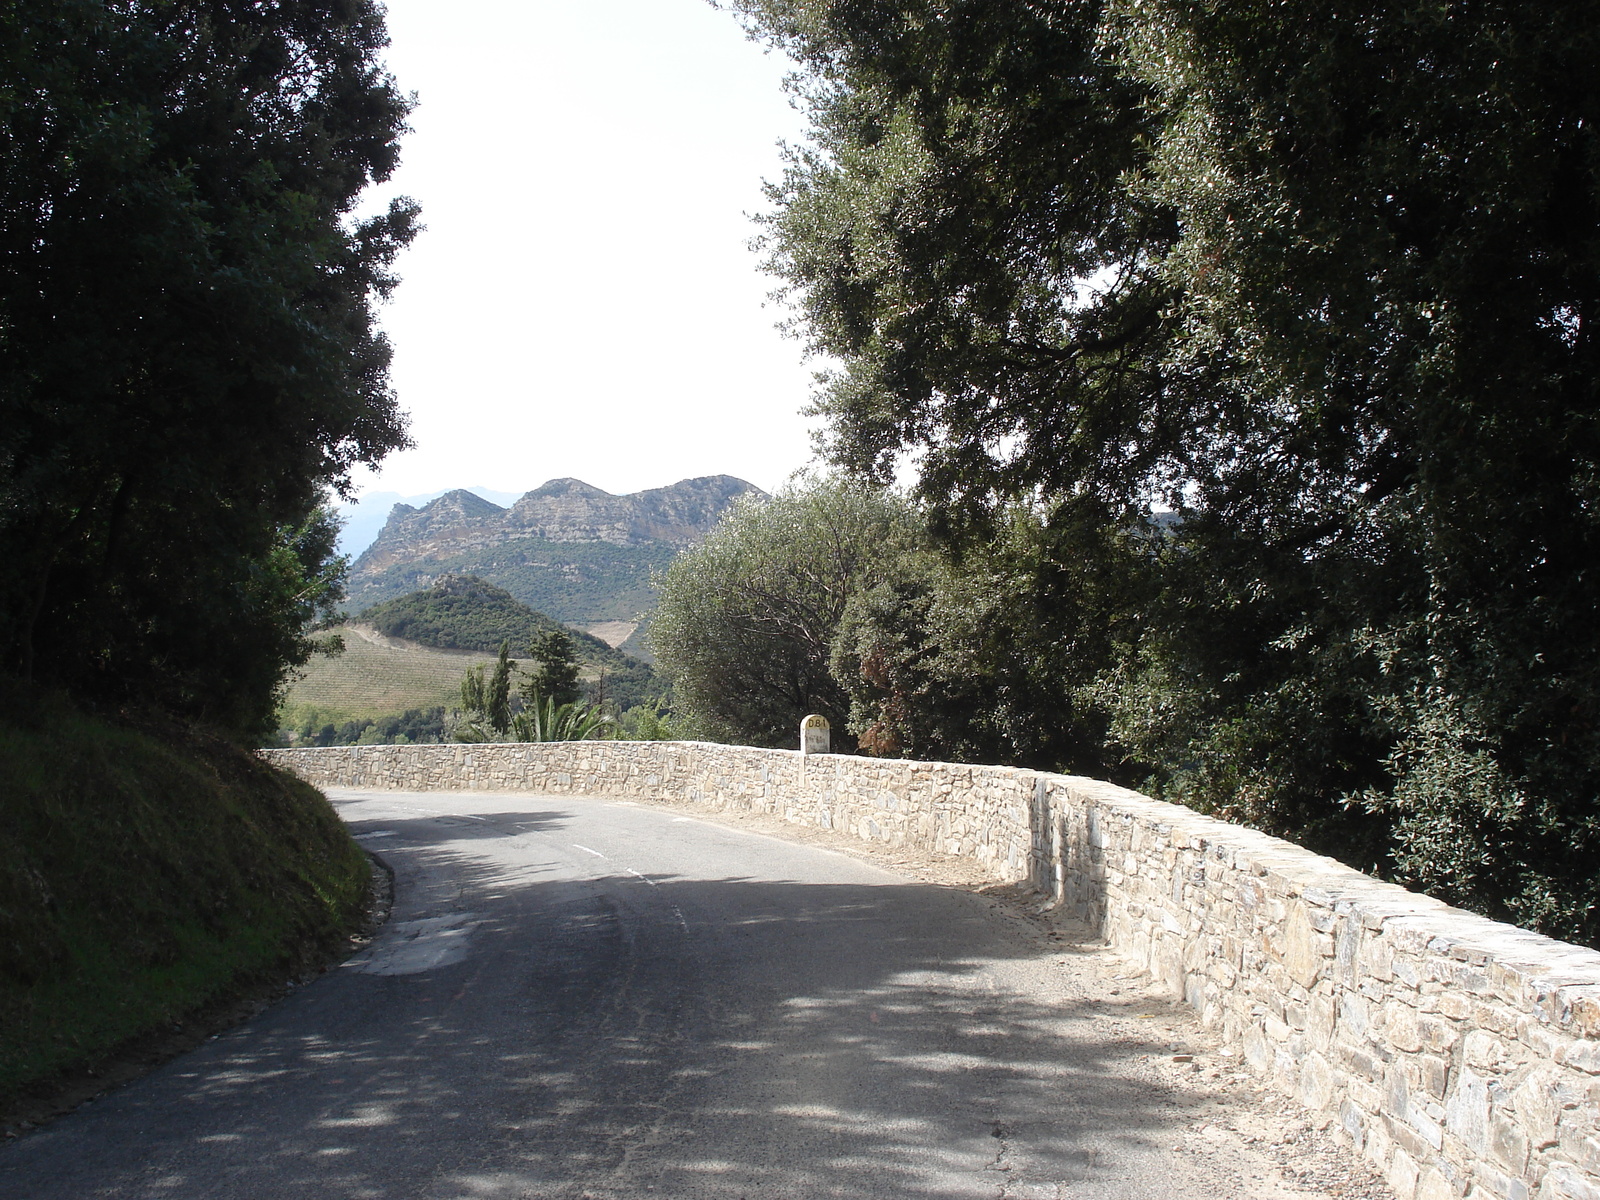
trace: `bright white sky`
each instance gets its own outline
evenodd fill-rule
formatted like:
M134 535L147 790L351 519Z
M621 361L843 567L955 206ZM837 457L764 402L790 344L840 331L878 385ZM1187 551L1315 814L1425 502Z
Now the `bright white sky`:
M773 490L811 458L808 420L801 417L814 366L803 362L802 346L773 328L784 314L765 300L775 285L746 244L756 231L746 215L765 208L760 182L780 175L779 139L798 140L804 125L780 86L788 63L746 39L734 16L698 0L387 0L392 45L386 58L402 89L419 94L401 170L383 193L415 196L427 227L399 263L404 281L381 317L396 350L392 376L417 446L356 479L358 490L413 494L475 486L518 494L554 477L573 476L617 494L725 472Z

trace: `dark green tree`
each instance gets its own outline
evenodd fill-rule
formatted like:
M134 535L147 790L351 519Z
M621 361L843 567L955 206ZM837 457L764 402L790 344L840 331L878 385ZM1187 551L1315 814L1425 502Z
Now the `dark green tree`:
M536 660L536 667L527 674L522 686L523 699L531 706L544 702L559 706L577 703L583 692L579 685L579 668L573 639L559 630L551 630L532 638L529 647L529 656Z
M853 597L881 582L893 561L916 543L921 531L908 505L892 495L841 481L813 479L792 486L765 503L741 503L698 545L681 554L660 579L661 600L649 634L661 671L673 681L674 724L693 736L754 745L789 747L796 742L800 720L813 711L827 717L837 731L836 750L853 748L847 725L851 699L830 668L834 641Z
M509 642L501 642L492 675L487 672L487 664L481 664L465 670L460 687L460 711L454 716L450 732L452 739L457 742L478 743L505 739L514 724L510 701L513 675L518 663L509 657Z
M496 734L503 734L510 730L512 717L510 701L512 676L518 664L509 657L509 642L501 642L494 671L486 690L484 712L487 724Z
M378 62L385 38L380 8L369 0L129 0L20 0L0 13L0 451L0 668L104 702L151 704L247 733L267 724L284 671L310 653L306 621L333 599L337 572L328 525L313 514L351 469L406 443L403 422L387 384L389 352L372 310L395 283L390 264L415 231L416 207L403 199L375 218L353 216L362 189L392 172L408 105Z
M967 544L958 558L922 548L898 557L876 585L853 596L833 643L832 671L851 697L851 726L866 751L923 759L1012 764L1104 775L1117 773L1120 764L1105 758L1107 714L1090 686L1113 664L1121 624L1148 572L1140 569L1156 531L1142 529L1099 541L1100 515L1093 507L1062 505L1048 515L1017 505L998 514L991 540Z
M1600 938L1600 596L1591 577L1600 546L1600 364L1594 325L1600 306L1600 29L1591 3L1192 4L1158 0L1010 5L990 0L744 0L746 18L799 59L816 135L776 188L766 236L771 265L791 286L812 345L842 364L818 396L835 461L880 480L908 450L921 456L921 493L951 545L988 542L1007 503L1091 505L1101 521L1041 551L1062 569L1168 506L1182 515L1137 566L1152 582L1124 588L1113 662L1083 696L1112 723L1106 753L1157 791L1348 856L1471 907L1585 941ZM1067 605L1058 631L1070 638L1083 612Z

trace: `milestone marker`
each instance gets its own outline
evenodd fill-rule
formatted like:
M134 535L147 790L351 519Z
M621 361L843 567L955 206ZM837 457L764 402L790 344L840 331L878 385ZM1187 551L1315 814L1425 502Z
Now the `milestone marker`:
M802 719L800 730L800 747L802 754L830 754L831 738L831 726L827 719L819 714L811 714Z

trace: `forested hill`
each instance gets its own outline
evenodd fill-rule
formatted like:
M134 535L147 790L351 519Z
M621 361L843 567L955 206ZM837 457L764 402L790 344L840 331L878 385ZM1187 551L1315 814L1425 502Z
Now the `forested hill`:
M448 493L420 508L397 504L378 539L357 559L350 576L350 597L355 605L372 605L423 588L445 574L472 574L506 589L515 598L560 621L582 626L607 620L632 620L655 604L649 585L651 571L665 566L683 548L699 541L741 496L765 497L759 488L729 475L687 479L667 487L618 496L572 478L553 480L526 494L506 509L462 489Z
M515 599L509 592L475 576L442 575L431 587L373 606L360 614L357 620L384 635L446 650L476 650L494 654L503 640L509 642L513 656L522 655L533 639L557 630L571 638L580 664L611 675L650 669L644 664L587 633L565 625Z

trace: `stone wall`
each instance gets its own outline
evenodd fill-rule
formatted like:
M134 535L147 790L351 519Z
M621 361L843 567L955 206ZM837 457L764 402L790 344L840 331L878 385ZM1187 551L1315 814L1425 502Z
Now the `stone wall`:
M381 746L269 751L268 756L320 786L422 790L512 790L687 802L721 810L754 810L879 841L976 859L999 881L1027 881L1048 893L1184 999L1205 1023L1284 1090L1344 1129L1405 1200L1496 1197L1505 1200L1600 1200L1600 954L1478 917L1380 881L1282 841L1094 780L1017 769L899 761L688 743L591 742L512 745Z

